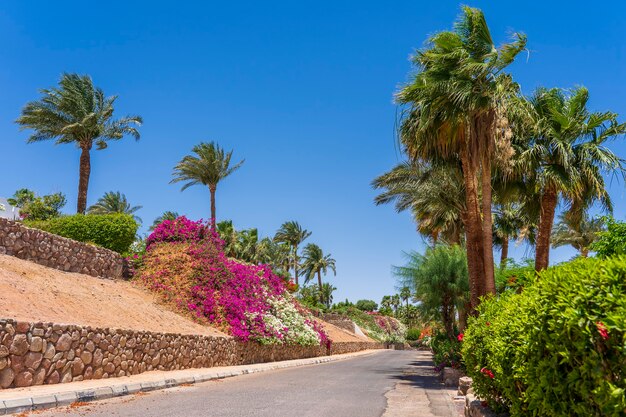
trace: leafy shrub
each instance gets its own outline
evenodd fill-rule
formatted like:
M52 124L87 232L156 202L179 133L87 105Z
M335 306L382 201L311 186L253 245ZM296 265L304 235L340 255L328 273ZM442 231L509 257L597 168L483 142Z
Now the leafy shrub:
M626 223L617 221L611 217L608 217L606 221L607 225L607 230L599 233L599 237L597 241L592 244L591 249L596 252L598 256L603 258L611 256L626 254Z
M201 220L197 221L188 220L185 216L180 216L173 220L164 220L155 227L153 231L146 240L146 246L148 249L154 244L162 242L199 242L206 238L209 234L209 229Z
M269 266L245 264L226 257L222 250L220 240L213 236L200 241L176 242L152 243L143 260L144 264L138 276L144 284L183 311L210 322L242 341L254 340L264 344L281 343L308 345L329 344L328 338L319 325L307 311L301 307L286 290L283 278L275 274Z
M534 259L527 259L519 263L518 263L508 259L504 268L496 268L495 273L496 288L498 293L501 293L507 290L516 290L523 287L527 284L533 282L535 278L535 272Z
M411 341L415 341L420 339L421 329L415 328L411 328L407 330L406 336L406 340Z
M433 351L433 361L435 364L435 369L438 371L445 367L462 368L463 364L461 353L461 343L459 339L450 339L446 332L438 332L430 339L430 346Z
M90 243L121 253L127 252L130 246L133 242L137 231L138 225L131 215L119 213L114 214L94 215L88 215L78 214L58 217L43 221L24 221L27 226L35 228L78 241L83 242Z
M378 308L378 304L375 302L376 301L363 299L364 300L358 300L355 305L359 310L372 312Z
M488 401L493 408L510 409L512 416L623 416L626 409L626 257L603 259L581 259L543 271L534 283L526 286L521 293L507 292L499 297L486 300L479 307L479 316L471 320L463 339L463 356L467 372L474 380L473 386L477 394Z

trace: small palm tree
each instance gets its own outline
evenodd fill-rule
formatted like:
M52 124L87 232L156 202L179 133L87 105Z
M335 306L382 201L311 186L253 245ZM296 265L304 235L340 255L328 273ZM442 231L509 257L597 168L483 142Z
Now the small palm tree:
M440 245L429 249L423 255L413 251L405 254L407 259L406 265L401 267L394 267L393 271L402 284L410 287L415 297L420 302L420 307L424 313L441 318L446 332L450 338L454 337L455 308L459 313L459 327L463 328L469 307L469 291L467 257L463 249L457 245L451 246Z
M597 218L591 219L585 214L582 220L578 221L574 218L565 214L559 215L559 223L556 224L551 237L552 247L556 248L561 246L570 245L580 252L580 255L585 258L587 257L592 243L596 241L599 233L605 229L604 223L601 218Z
M105 193L97 202L97 203L89 207L88 212L90 214L102 214L121 213L133 215L133 218L139 223L141 223L141 219L137 216L134 213L142 208L142 206L132 206L129 204L125 195L119 192L110 191Z
M70 74L64 73L61 78L58 88L45 89L41 90L42 96L40 100L27 103L23 109L21 116L15 121L24 129L31 129L35 132L28 138L28 143L56 139L55 145L73 143L81 150L77 209L77 213L85 213L87 206L87 194L91 169L90 160L90 152L94 144L98 150L106 149L108 140L119 140L128 134L138 140L140 136L137 126L141 125L143 119L139 116L126 116L117 120L113 118L114 106L117 96L106 97L101 89L94 86L91 78L86 75Z
M298 268L299 264L298 249L299 245L303 243L312 233L307 230L302 228L298 222L294 221L289 221L282 224L281 226L274 236L274 241L287 244L291 247L291 253L292 263L294 270L294 278L297 285L299 284L298 278L299 276Z
M154 223L150 226L149 230L152 231L160 224L166 220L168 220L172 221L181 216L179 214L178 212L170 211L165 211L152 222Z
M321 295L323 293L322 272L325 276L330 268L335 276L336 274L336 261L332 258L330 254L324 254L322 250L317 244L310 243L305 246L303 253L303 271L305 279L305 284L307 283L317 275L318 281L318 286ZM320 296L320 302L324 303L322 296Z
M192 152L196 154L195 156L189 155L183 157L179 163L175 166L173 174L174 177L170 183L186 182L180 191L183 191L191 186L201 184L209 187L211 198L211 226L214 231L216 227L216 215L215 196L218 183L241 167L244 162L244 159L231 167L232 151L227 152L215 142L205 143L203 142L193 147Z

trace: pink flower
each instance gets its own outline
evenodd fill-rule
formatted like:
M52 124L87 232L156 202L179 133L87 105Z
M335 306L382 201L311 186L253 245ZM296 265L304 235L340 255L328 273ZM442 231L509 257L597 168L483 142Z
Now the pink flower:
M465 334L461 333L457 336L457 340L460 342L462 342L464 337L464 335Z
M607 329L605 324L601 321L597 321L599 322L596 322L596 326L599 333L603 340L608 340L609 338L608 329Z

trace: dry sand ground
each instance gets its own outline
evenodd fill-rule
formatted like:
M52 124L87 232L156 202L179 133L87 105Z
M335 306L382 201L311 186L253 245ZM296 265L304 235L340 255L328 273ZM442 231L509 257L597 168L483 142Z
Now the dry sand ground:
M71 324L171 333L196 334L215 336L227 336L217 330L194 322L179 315L158 304L155 296L127 281L102 279L81 274L64 272L6 255L0 255L0 318L10 318L26 321L38 321Z
M6 255L0 255L0 318L9 318L26 321L52 322L62 324L72 324L169 333L195 334L230 337L211 327L197 323L174 312L158 302L157 298L149 292L127 281L101 279L81 274L64 272ZM322 322L323 327L333 342L355 342L372 340L351 333L328 323Z

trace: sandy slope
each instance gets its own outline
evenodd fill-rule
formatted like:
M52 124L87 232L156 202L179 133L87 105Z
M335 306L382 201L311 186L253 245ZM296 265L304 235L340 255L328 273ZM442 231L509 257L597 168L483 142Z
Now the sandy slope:
M9 318L26 321L37 321L139 330L188 334L200 334L218 336L227 336L212 327L199 324L171 311L167 306L161 305L153 294L127 281L101 279L81 274L64 272L6 255L0 255L0 318ZM360 337L326 322L321 323L333 342L348 342L371 341L368 337Z
M330 339L335 343L340 342L373 342L375 341L364 335L360 336L356 335L348 331L336 326L326 322L320 321L325 331Z
M10 256L0 255L0 318L10 318L27 321L39 321L59 323L163 332L226 336L217 330L194 322L177 314L158 304L153 295L129 282L118 280L106 280L75 273L68 273L42 266Z

